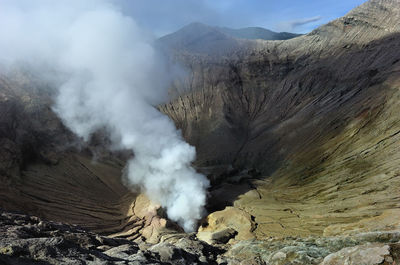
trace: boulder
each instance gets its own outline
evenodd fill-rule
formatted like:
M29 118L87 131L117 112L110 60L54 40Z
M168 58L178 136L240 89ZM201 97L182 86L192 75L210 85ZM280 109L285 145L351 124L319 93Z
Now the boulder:
M385 256L388 256L387 260L393 261L393 259L389 258L390 252L389 253L390 248L388 245L377 243L368 244L352 247L345 248L337 252L331 254L325 257L321 265L375 265L382 264L385 260Z
M245 212L237 208L233 207L226 207L224 210L215 212L210 214L199 228L198 230L197 237L207 242L216 242L225 243L229 241L229 239L233 238L236 240L246 240L254 238L254 236L252 233L255 224L252 220L251 216Z
M231 228L226 228L221 230L210 232L212 231L208 231L198 232L197 237L197 238L210 244L223 244L228 243L229 240L233 238L237 235L237 231Z

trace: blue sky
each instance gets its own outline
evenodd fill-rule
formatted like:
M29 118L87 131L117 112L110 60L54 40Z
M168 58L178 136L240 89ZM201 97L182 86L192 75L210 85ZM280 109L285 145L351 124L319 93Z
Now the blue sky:
M201 22L207 24L237 28L251 26L258 26L277 31L288 31L300 33L306 33L317 27L334 19L342 16L355 7L366 1L364 0L279 0L169 0L114 0L117 4L121 6L124 12L134 17L137 22L148 29L152 31L157 35L163 35L174 31L192 22Z

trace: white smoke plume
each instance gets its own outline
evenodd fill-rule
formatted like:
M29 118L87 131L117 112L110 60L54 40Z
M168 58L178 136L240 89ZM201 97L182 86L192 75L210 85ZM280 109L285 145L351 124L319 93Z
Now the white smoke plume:
M76 0L60 1L46 0L28 1L0 0L0 59L3 64L27 62L34 67L43 67L43 75L48 68L62 76L54 109L68 127L78 135L87 140L97 129L106 127L110 133L114 145L120 148L128 148L134 151L134 158L128 161L126 179L130 185L137 185L153 200L165 207L169 218L179 223L187 231L194 230L198 219L202 217L206 197L207 179L192 168L191 164L195 157L195 148L186 143L172 121L157 110L154 106L166 99L168 82L164 64L152 46L151 35L142 31L131 17L124 16L120 10L109 1L80 1Z

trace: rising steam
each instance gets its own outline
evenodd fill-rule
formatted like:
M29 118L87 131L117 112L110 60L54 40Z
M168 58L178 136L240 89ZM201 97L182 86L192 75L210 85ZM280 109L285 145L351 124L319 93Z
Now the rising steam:
M110 133L112 142L116 147L133 150L134 158L127 162L126 184L139 186L152 199L167 209L168 217L183 226L186 231L194 230L197 220L202 216L205 203L205 190L208 185L207 179L192 168L191 164L195 157L195 149L184 141L172 121L162 114L154 107L165 99L168 79L164 64L152 46L150 36L139 28L133 19L124 15L109 1L8 1L0 0L0 58L3 64L26 62L35 67L42 67L43 75L49 68L60 76L58 93L54 109L68 127L77 134L87 140L91 134L100 128L106 127Z

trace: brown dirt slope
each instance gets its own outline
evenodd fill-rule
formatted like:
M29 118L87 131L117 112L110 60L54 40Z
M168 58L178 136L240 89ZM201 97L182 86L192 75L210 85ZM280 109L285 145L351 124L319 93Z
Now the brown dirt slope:
M399 216L396 210L400 205L400 115L400 0L370 0L345 16L319 28L307 35L286 41L256 41L245 50L237 51L226 56L210 57L176 52L174 58L185 63L190 71L189 77L176 83L172 90L177 98L160 109L173 118L188 140L198 148L198 166L211 166L230 164L238 168L256 168L265 176L247 186L249 192L229 201L235 206L251 216L255 222L254 235L259 238L270 236L321 234L332 234L354 229L374 230L380 227L379 222L367 221L376 216ZM382 226L386 229L393 229L399 225L392 220ZM237 191L225 185L221 196ZM354 224L345 227L340 224Z

